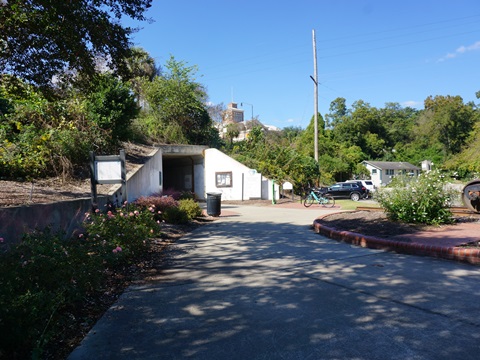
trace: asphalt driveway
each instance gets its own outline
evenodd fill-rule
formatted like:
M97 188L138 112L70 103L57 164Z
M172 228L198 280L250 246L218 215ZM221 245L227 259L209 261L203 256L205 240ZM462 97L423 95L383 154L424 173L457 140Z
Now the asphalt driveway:
M163 270L158 279L147 284L130 287L96 325L69 359L354 359L478 359L480 348L480 267L427 257L412 256L361 248L338 242L314 233L311 227L314 218L329 211L320 207L313 209L222 205L222 212L227 215L212 223L201 227L169 248Z

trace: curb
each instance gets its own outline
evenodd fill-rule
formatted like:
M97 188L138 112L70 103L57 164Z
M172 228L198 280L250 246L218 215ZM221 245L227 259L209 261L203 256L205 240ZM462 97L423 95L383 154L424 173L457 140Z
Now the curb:
M433 257L463 262L476 265L480 265L480 250L476 249L463 248L459 247L444 247L438 246L404 242L379 238L348 231L337 230L320 224L318 220L324 216L314 220L313 224L314 232L323 235L332 239L363 247L408 254Z

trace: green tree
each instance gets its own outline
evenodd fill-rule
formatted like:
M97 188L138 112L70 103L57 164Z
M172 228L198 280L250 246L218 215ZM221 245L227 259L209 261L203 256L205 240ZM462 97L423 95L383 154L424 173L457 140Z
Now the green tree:
M94 124L89 123L85 114L83 101L75 98L64 100L49 101L33 86L25 83L18 79L14 78L0 83L0 97L8 100L9 111L0 117L0 172L0 176L10 179L20 177L32 178L50 176L69 176L78 165L84 165L91 144L100 137Z
M298 137L301 136L301 135L304 131L301 127L297 126L289 126L291 127L286 127L282 129L281 133L282 133L281 139L285 140L286 144L291 145L293 145Z
M235 123L231 123L233 124L228 124L226 128L226 135L229 140L230 138L230 144L233 145L233 139L239 136L240 133L239 124Z
M339 97L334 100L330 103L329 114L326 115L326 123L328 128L334 127L339 123L341 122L343 117L347 115L348 112L346 104L346 99L344 98Z
M141 48L133 47L130 55L127 59L127 65L131 75L129 82L135 94L138 106L140 106L144 103L145 97L143 82L151 82L156 76L160 75L160 70L157 66L154 59L150 56L148 52Z
M298 138L296 145L299 151L304 154L315 158L314 153L314 138L315 134L314 127L314 122L315 118L313 114L310 121L310 122L306 129L302 132ZM325 123L322 115L318 112L318 122L317 126L318 132L318 147L320 156L322 153L323 144L326 140L325 139Z
M16 75L29 82L45 88L49 88L53 77L68 68L91 78L96 72L96 64L99 56L107 60L112 70L121 75L128 76L129 72L125 60L131 52L129 37L135 29L122 26L119 21L123 15L138 20L145 20L144 13L151 5L151 0L85 0L81 1L9 0L0 3L0 73L8 73Z
M86 107L90 118L104 133L107 146L107 149L97 149L100 150L110 150L120 141L128 139L130 134L130 127L135 117L139 114L139 109L129 87L117 78L109 74L97 75L96 82L95 91L89 94L87 97Z
M430 96L425 101L425 109L428 123L427 126L428 135L435 136L443 146L444 150L447 155L458 153L464 144L472 129L475 119L474 109L469 105L465 105L461 96Z
M332 129L334 138L337 142L345 144L349 146L354 145L360 147L367 157L371 159L376 159L382 157L385 144L386 130L382 123L378 110L361 100L357 100L352 106L352 110L346 115L341 118Z
M401 107L399 103L386 103L384 108L379 110L379 116L386 129L387 135L385 139L387 147L391 149L396 148L397 144L400 145L408 143L412 140L413 127L418 116L419 111L409 107L405 108Z
M165 65L165 72L160 76L155 77L153 81L146 84L145 92L148 106L140 122L140 126L144 128L152 140L159 142L182 143L202 145L209 145L218 143L218 131L212 131L213 123L208 113L206 105L207 94L203 86L195 80L196 66L187 66L185 62L176 61L172 55Z
M466 141L466 145L463 147L462 151L457 154L448 160L444 165L445 168L452 171L457 172L458 176L464 178L472 175L473 174L480 174L480 121L477 121L474 128L469 137Z

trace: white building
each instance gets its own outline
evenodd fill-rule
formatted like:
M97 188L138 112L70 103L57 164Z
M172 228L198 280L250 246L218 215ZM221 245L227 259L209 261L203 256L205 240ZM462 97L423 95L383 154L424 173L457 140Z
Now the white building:
M376 187L384 186L390 183L395 176L400 175L418 176L422 172L421 168L413 165L407 162L397 162L375 161L363 161L362 164L366 166L366 167L370 173L370 178Z
M128 192L129 202L139 197L172 189L180 191L189 191L195 193L196 199L205 200L207 193L222 193L222 200L247 200L252 199L279 200L279 185L264 177L254 169L251 169L218 150L204 146L188 145L162 145L158 150L144 166L147 171L134 178L128 179ZM154 167L149 165L154 162Z

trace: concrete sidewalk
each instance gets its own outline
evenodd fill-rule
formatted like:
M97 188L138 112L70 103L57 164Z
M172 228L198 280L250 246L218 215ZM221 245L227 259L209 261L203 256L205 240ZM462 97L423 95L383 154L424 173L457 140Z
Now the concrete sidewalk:
M157 279L147 284L129 287L116 303L95 326L68 359L346 359L477 359L480 348L480 269L474 266L426 257L411 256L358 247L326 238L312 231L313 219L332 210L325 209L293 209L278 207L234 206L222 205L222 217L184 237L168 249L163 270Z

